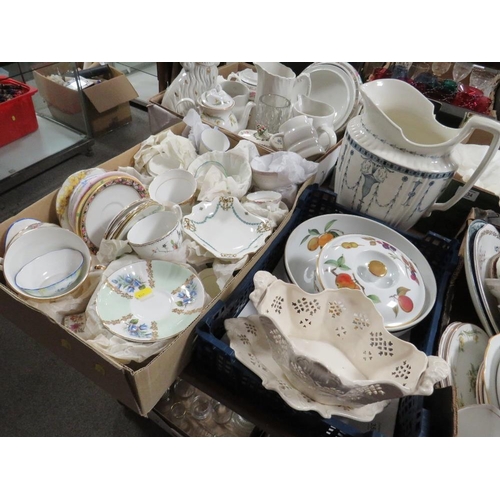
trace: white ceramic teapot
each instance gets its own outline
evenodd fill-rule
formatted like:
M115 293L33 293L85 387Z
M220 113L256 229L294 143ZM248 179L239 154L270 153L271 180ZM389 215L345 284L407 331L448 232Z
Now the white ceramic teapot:
M251 110L255 106L255 102L247 102L239 119L236 116L233 110L235 106L235 100L218 85L216 87L203 93L200 98L197 99L196 104L192 99L186 98L179 102L179 104L189 103L193 107L199 110L202 119L206 122L235 133L246 128Z
M340 205L384 221L388 224L402 230L410 229L423 215L428 215L434 210L447 210L462 198L471 188L500 146L500 124L492 119L477 115L472 116L462 128L457 129L444 126L437 121L434 115L434 106L424 95L406 82L396 79L381 79L363 84L360 88L364 106L364 113L352 119L347 125L339 158L335 171L334 188ZM468 137L475 128L492 133L492 139L484 158L466 184L457 190L454 196L445 203L435 203L459 167L451 161L451 153L454 147Z

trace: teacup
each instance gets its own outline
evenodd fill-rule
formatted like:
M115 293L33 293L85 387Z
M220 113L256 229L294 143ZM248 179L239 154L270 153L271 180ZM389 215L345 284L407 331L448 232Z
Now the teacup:
M320 144L318 134L312 122L312 119L303 115L291 118L281 125L278 133L274 134L270 139L270 146L277 150L281 149L280 138L282 142L284 150L298 153L304 158L319 154L323 154L325 151L324 147Z
M164 205L167 209L161 212L157 212L142 219L133 226L128 233L127 238L129 244L139 257L146 260L168 260L168 254L179 249L183 239L181 221L183 214L179 205L169 202L165 202Z
M151 199L163 205L170 203L179 204L184 215L190 213L195 200L195 196L197 188L197 182L193 174L186 170L178 168L166 172L154 178L149 187L149 194Z
M200 137L199 153L200 155L204 154L208 152L215 151L226 152L230 147L230 143L228 137L224 133L217 129L207 128L202 133Z
M293 116L298 116L302 115L312 119L312 123L318 133L320 144L326 149L328 149L337 143L337 138L336 134L333 128L333 123L336 113L334 108L330 104L312 99L309 97L302 94L298 96L297 100L292 107L292 112Z

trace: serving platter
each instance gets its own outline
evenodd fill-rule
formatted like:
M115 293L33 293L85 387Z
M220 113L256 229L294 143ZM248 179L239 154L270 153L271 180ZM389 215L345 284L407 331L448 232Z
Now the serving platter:
M452 384L456 388L457 404L458 408L478 403L476 393L477 378L479 375L479 370L484 358L485 352L488 344L489 336L483 329L476 325L467 323L462 323L457 325L451 332L448 342L448 346L443 357L450 364Z
M271 222L267 219L251 214L244 208L236 197L228 196L220 196L212 201L198 204L194 206L190 215L183 217L182 222L184 232L213 254L216 258L225 259L238 259L255 252L262 247L272 232Z
M500 233L492 224L484 224L477 232L474 238L472 259L474 265L475 281L480 299L489 321L493 328L495 333L500 332L500 311L498 308L498 300L491 292L487 286L485 281L488 277L488 272L490 259L498 254L500 250Z
M164 261L139 261L122 268L111 274L99 290L96 301L96 311L104 327L114 334L128 341L148 343L160 341L174 337L190 325L200 314L204 305L204 287L199 278L188 268L176 263Z
M478 231L487 224L485 220L477 219L470 223L467 229L465 249L464 250L464 270L467 284L474 308L484 330L491 336L495 335L495 330L488 317L485 306L481 298L478 285L474 262L474 243L475 237Z
M358 93L359 85L345 69L341 67L336 63L322 63L318 62L312 64L303 70L303 74L309 75L311 82L311 90L309 96L312 99L330 104L336 111L333 123L333 129L337 132L343 129L352 113L358 99Z

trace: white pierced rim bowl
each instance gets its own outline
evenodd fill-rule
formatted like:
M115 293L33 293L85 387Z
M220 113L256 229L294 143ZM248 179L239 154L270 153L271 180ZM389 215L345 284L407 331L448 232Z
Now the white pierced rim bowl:
M270 346L273 358L283 370L294 387L312 399L324 404L337 404L340 399L354 405L362 405L409 395L416 391L422 375L428 366L428 357L411 343L401 340L386 330L382 317L371 300L360 291L348 289L328 290L315 294L306 293L296 285L277 280L267 287L261 302L256 306Z
M71 249L62 249L48 253L36 258L24 266L17 274L15 278L15 282L17 287L24 292L35 297L42 298L56 296L69 291L77 280L83 268L84 258L81 252Z

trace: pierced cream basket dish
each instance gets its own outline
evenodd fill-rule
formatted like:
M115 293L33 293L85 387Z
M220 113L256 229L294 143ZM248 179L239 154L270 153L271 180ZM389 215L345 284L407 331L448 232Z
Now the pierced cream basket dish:
M280 366L291 385L310 398L324 404L336 404L340 401L353 405L364 405L410 395L431 395L434 389L434 385L449 375L450 369L446 361L436 356L428 356L413 345L394 336L385 329L382 317L373 304L361 291L348 289L328 290L315 294L306 293L296 285L283 282L266 271L258 271L254 278L255 289L249 296L260 317L260 324L265 332L273 359Z

